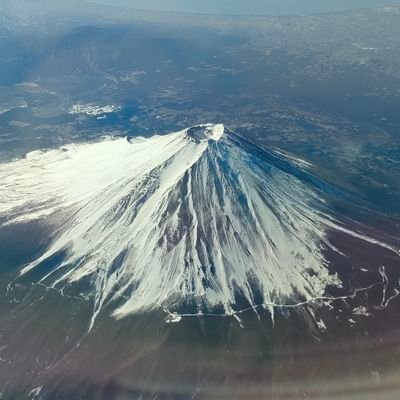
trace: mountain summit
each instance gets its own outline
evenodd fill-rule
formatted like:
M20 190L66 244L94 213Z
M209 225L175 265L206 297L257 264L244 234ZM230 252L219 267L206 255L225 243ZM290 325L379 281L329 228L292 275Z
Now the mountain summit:
M208 140L219 141L223 137L225 130L224 125L220 124L203 124L205 125L200 125L187 129L187 135L193 139L198 142L204 140Z

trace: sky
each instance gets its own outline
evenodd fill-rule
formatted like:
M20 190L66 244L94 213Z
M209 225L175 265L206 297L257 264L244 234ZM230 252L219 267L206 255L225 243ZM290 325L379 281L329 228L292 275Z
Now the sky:
M383 7L393 5L400 5L400 0L90 0L98 3L143 9L169 11L177 12L230 14L249 15L273 15L308 14L330 12L354 8L377 7Z

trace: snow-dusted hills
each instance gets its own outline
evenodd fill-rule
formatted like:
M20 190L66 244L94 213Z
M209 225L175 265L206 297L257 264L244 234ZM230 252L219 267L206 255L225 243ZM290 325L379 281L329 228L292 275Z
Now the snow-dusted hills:
M37 219L51 220L56 228L51 246L40 257L24 267L19 274L26 275L56 255L61 254L39 279L43 284L60 289L81 281L90 281L90 294L94 299L93 323L97 315L107 305L117 317L162 306L172 313L188 303L200 312L218 307L228 314L235 313L238 294L253 306L263 305L273 313L273 306L325 296L327 285L342 285L335 273L329 272L323 249L336 250L329 243L327 232L334 230L389 248L385 245L344 228L330 212L328 197L300 161L255 145L220 125L206 124L163 136L147 138L105 138L98 142L66 146L57 150L32 152L23 159L0 165L0 179L4 186L0 194L0 217L6 225Z

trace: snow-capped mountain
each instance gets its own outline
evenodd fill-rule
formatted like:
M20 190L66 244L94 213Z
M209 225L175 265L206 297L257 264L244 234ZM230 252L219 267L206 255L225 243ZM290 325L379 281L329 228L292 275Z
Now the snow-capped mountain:
M182 305L189 305L200 311L218 309L232 315L238 308L238 298L244 299L252 307L264 306L272 312L275 305L293 304L325 296L327 286L341 286L340 279L330 268L323 250L339 251L330 244L328 234L332 229L391 250L387 245L348 229L332 214L329 203L333 190L324 190L325 186L305 170L305 163L276 151L255 145L221 125L205 124L162 136L143 138L106 138L93 143L69 145L57 150L32 152L23 159L0 165L0 179L4 186L0 196L0 217L4 224L15 224L41 218L55 226L51 245L43 254L20 271L20 276L25 276L51 260L51 268L47 267L40 277L40 283L62 290L80 282L90 282L90 294L94 299L93 323L99 312L107 305L116 317L161 306L173 315Z

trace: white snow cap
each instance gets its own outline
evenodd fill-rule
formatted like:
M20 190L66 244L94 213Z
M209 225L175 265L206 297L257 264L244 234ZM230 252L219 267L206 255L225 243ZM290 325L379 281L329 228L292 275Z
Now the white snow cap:
M340 285L339 279L330 272L322 248L331 246L326 237L328 230L337 230L371 242L372 240L342 228L331 215L326 215L325 199L306 181L302 180L301 165L283 155L254 145L232 132L225 136L223 125L204 124L166 135L147 138L106 138L99 141L65 146L59 150L37 151L22 159L0 165L0 219L9 224L49 218L56 227L50 247L20 271L23 276L57 254L65 253L65 258L38 279L45 284L60 289L89 278L92 283L89 294L94 300L92 324L102 309L109 305L117 317L157 307L169 307L173 322L181 304L195 304L200 311L222 306L228 315L235 309L237 290L254 306L261 300L265 305L282 304L290 299L314 299L324 295L326 286ZM71 212L70 218L66 218L63 209Z

